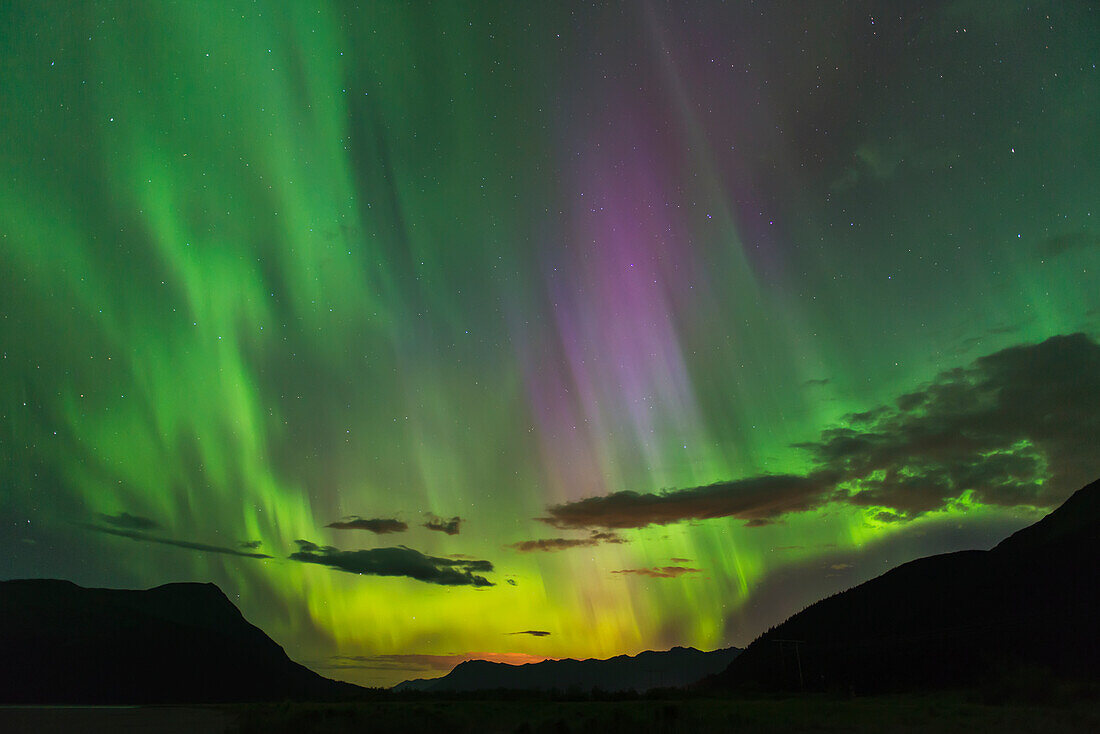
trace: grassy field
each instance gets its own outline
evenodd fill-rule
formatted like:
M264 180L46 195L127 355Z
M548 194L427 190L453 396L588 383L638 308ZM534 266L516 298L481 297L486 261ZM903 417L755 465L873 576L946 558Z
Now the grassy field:
M490 733L564 733L633 734L637 732L901 732L981 732L1055 734L1063 732L1100 732L1100 705L1097 701L1065 702L1056 705L1015 703L989 704L948 696L907 696L849 699L807 697L767 700L692 699L676 700L564 701L383 701L354 704L280 704L240 707L236 726L229 731L244 734L435 732L439 734Z
M855 697L815 695L776 697L717 698L675 691L643 696L619 695L565 696L523 693L429 695L369 692L366 700L344 703L286 703L186 706L80 707L18 706L0 707L0 732L7 734L39 734L46 732L188 734L377 734L429 732L433 734L586 734L610 734L726 732L771 733L880 732L884 733L953 732L972 734L983 732L1050 734L1100 732L1100 691L1095 683L1071 683L1026 675L1008 677L976 690L950 693Z

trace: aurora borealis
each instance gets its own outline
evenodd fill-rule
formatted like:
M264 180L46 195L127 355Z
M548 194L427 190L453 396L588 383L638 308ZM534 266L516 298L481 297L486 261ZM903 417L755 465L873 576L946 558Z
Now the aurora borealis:
M779 3L9 2L0 9L0 578L56 576L87 585L142 587L180 580L214 581L294 658L326 675L379 686L443 672L463 658L601 657L676 646L739 646L808 603L920 555L992 544L1100 475L1100 9L1090 2L931 1L925 3Z

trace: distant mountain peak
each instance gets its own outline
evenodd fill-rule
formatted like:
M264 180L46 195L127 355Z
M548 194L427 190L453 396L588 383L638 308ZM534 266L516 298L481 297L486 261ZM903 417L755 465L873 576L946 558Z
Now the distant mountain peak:
M395 691L412 690L440 692L486 690L567 690L644 691L649 689L687 686L726 667L741 650L734 647L705 653L689 647L675 647L666 651L644 651L634 655L621 655L606 659L559 659L519 665L482 660L471 660L460 663L442 678L408 680L394 687Z

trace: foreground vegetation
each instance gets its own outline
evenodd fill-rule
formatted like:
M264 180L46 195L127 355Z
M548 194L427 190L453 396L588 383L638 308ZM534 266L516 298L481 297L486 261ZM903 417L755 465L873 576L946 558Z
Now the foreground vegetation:
M713 732L952 732L1034 732L1043 734L1100 731L1100 702L1093 698L1035 701L990 702L981 696L955 694L842 699L829 697L801 697L766 699L720 699L710 698L591 700L383 700L351 704L273 704L239 708L235 734L279 734L365 732L375 733L432 731L442 734L487 733L562 733Z

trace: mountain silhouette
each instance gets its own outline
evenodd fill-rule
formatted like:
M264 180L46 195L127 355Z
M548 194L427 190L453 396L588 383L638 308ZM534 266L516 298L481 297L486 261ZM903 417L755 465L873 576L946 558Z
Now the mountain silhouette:
M577 691L601 690L610 692L633 691L643 692L649 689L686 686L724 669L741 651L737 647L705 652L693 648L675 647L667 651L646 651L634 656L622 655L603 660L551 660L521 665L475 660L460 663L445 676L434 679L419 679L406 681L394 687L395 691L459 692L480 690Z
M760 636L722 673L704 682L704 687L731 690L825 690L868 693L974 686L1014 671L1032 670L1033 674L1096 678L1100 673L1100 580L1098 544L1100 521L1100 484L1099 480L1077 491L1060 507L1035 524L1016 532L989 551L966 551L926 557L902 565L870 581L816 603Z
M327 679L290 660L281 647L248 621L215 584L173 583L146 590L84 588L67 581L40 579L0 581L0 703L47 704L94 704L185 703L302 699L333 699L351 696L361 688Z

